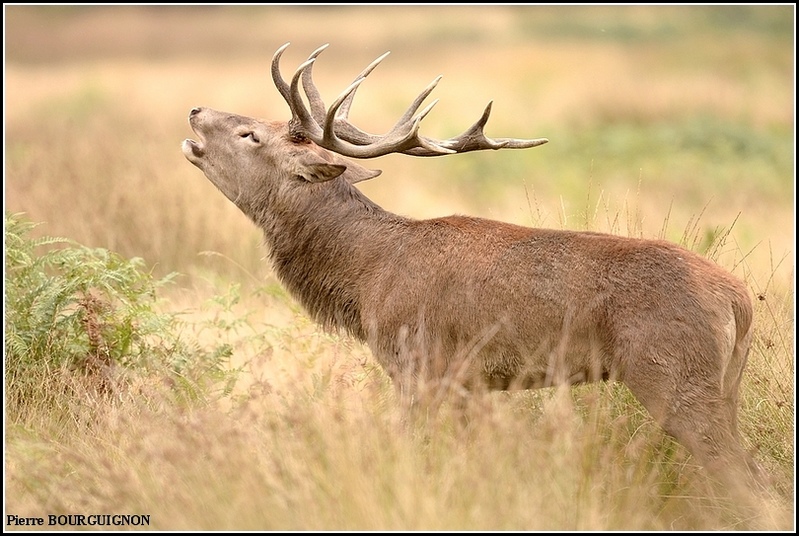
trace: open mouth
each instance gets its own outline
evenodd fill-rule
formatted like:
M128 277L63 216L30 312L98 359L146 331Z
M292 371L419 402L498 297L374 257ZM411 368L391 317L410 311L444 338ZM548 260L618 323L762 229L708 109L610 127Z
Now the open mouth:
M199 142L195 140L191 139L185 139L182 143L182 149L185 156L192 162L192 158L200 158L205 155L205 151L203 145Z
M204 141L201 135L196 129L193 121L197 115L201 112L201 108L193 108L189 115L189 123L191 128L198 137L200 141L188 138L182 142L182 150L186 158L197 166L199 160L205 155Z

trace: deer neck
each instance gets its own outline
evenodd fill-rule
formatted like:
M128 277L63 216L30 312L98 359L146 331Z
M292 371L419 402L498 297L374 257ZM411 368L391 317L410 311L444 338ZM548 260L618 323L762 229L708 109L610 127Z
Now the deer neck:
M265 212L258 223L264 233L273 267L279 279L317 322L332 330L341 329L363 341L365 334L361 319L362 287L378 264L384 261L391 237L406 220L381 208L344 180L336 179L328 183L312 185L310 195L294 196L284 200L275 200L275 207Z

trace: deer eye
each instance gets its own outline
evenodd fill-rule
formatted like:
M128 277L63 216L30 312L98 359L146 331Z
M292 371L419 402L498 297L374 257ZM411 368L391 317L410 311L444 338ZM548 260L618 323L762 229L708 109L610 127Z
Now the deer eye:
M261 141L254 131L249 131L247 132L242 132L242 133L238 135L243 138L250 138L252 142L258 143Z

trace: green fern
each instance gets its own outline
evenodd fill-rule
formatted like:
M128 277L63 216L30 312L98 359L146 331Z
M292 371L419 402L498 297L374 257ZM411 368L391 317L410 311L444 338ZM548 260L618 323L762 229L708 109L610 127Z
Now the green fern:
M6 387L8 408L22 414L32 403L63 404L58 398L70 390L69 385L54 385L54 378L64 374L94 379L100 391L119 388L130 375L164 373L174 379L170 383L182 390L181 396L196 398L203 395L204 386L223 378L226 373L223 366L231 351L225 347L205 349L182 338L183 326L175 314L162 313L157 310L157 290L174 279L175 273L156 281L145 269L141 258L126 259L105 249L85 247L63 238L30 238L29 234L37 225L23 219L22 214L7 214L5 218L5 329Z

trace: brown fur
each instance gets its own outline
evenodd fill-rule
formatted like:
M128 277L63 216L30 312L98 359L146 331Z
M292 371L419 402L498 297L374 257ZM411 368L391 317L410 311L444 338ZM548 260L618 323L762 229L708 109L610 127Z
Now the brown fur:
M738 390L751 339L752 305L744 283L703 257L668 242L619 237L605 234L529 228L462 215L419 221L384 211L351 184L376 174L310 142L291 139L286 123L265 122L203 108L191 110L190 124L201 140L184 142L183 152L219 189L263 230L277 276L317 322L330 329L340 329L367 343L405 399L418 400L420 386L456 385L496 389L527 388L612 378L624 382L658 422L709 468L757 472L757 467L739 443L736 422Z

